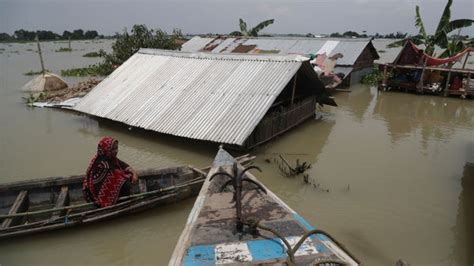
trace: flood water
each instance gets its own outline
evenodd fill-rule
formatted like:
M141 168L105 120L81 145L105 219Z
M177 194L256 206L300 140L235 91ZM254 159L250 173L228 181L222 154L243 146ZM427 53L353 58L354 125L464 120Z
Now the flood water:
M474 101L399 93L378 93L375 89L362 85L351 87L351 92L342 92L335 95L339 108L324 107L322 119L309 121L280 137L252 151L257 157L256 162L264 171L257 175L263 183L312 224L331 233L366 265L394 265L397 259L403 259L414 265L473 265L474 253L474 153ZM210 164L218 145L200 143L128 128L123 125L101 121L79 114L52 109L28 108L22 102L19 88L31 78L21 73L40 69L39 61L34 51L36 44L0 44L0 183L41 177L70 175L83 173L95 151L98 140L107 134L120 140L119 157L137 169L185 164L204 166ZM0 242L0 265L165 265L168 261L195 200L191 200L94 225L19 238ZM110 41L73 42L73 53L54 52L67 43L43 43L46 67L56 73L65 68L86 66L99 60L81 57L84 53L110 47ZM301 177L291 178L281 176L274 160L280 153L293 163L297 159L313 164L309 174L311 185L305 184ZM68 83L76 83L79 78L67 78Z

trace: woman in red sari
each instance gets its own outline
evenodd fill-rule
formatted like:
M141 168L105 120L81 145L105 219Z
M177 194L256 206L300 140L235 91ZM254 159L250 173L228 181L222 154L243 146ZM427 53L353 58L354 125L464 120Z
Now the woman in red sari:
M138 177L134 170L127 164L117 158L118 148L118 141L110 137L104 137L99 141L97 153L91 161L83 181L83 190L85 199L89 202L93 202L100 207L106 207L115 204L120 196L130 195L131 183L135 183L138 181Z

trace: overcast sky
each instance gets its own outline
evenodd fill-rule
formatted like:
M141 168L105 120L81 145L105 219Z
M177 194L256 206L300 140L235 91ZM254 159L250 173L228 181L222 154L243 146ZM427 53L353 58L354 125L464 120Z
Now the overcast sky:
M71 31L75 29L94 30L107 35L122 31L126 26L129 30L133 24L145 24L151 28L160 28L169 32L174 28L180 28L185 33L228 33L238 29L238 19L243 18L250 27L263 20L274 18L276 22L263 31L267 33L322 33L343 32L349 30L360 32L365 30L369 33L389 33L399 31L413 33L417 32L414 26L415 6L420 5L422 18L429 33L434 31L446 2L445 0L317 0L310 1L294 0L279 1L259 0L250 1L216 0L139 1L103 0L98 1L84 0L0 0L0 32L12 33L18 29L36 30L43 29L61 33L65 30ZM474 0L454 0L451 18L474 18ZM474 26L461 32L474 37Z

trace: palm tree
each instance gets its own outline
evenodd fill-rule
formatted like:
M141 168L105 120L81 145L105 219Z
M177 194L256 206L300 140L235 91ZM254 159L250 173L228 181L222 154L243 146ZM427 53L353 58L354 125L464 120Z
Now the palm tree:
M239 21L240 31L235 31L230 33L230 35L235 36L242 36L247 37L251 36L252 37L256 37L258 36L258 32L260 31L264 28L274 23L274 19L264 20L266 21L261 22L256 26L252 29L248 30L246 22L239 18Z
M424 44L425 46L425 51L428 55L433 56L436 45L442 48L446 49L441 55L441 57L447 57L451 56L465 48L465 45L462 41L454 39L450 43L448 39L448 34L457 29L461 30L463 28L471 26L474 22L472 19L459 19L450 21L451 17L451 13L450 8L452 4L453 0L448 0L447 4L441 17L434 35L428 35L426 32L422 18L421 18L418 4L416 7L415 25L419 31L419 35L407 38L417 45ZM403 45L408 39L402 40L389 44L388 47L395 47Z

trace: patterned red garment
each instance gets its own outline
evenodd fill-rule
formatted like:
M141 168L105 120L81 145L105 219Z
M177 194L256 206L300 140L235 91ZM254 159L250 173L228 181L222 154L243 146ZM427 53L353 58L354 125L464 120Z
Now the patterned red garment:
M125 182L130 180L130 174L124 170L128 167L128 165L113 155L112 150L114 143L118 143L118 141L110 137L103 137L99 143L97 153L91 161L83 181L83 190L85 199L89 202L93 202L100 207L104 207L112 205L116 203L121 189Z

